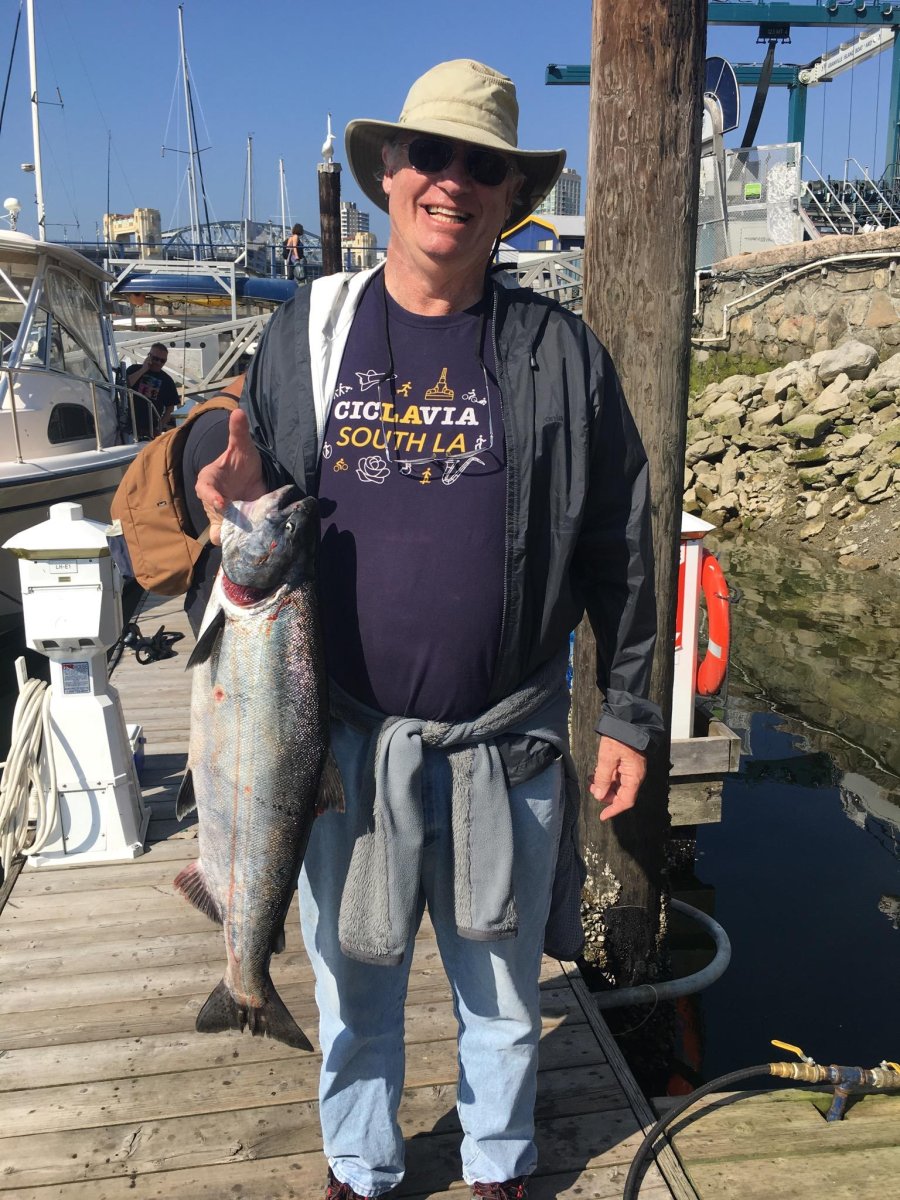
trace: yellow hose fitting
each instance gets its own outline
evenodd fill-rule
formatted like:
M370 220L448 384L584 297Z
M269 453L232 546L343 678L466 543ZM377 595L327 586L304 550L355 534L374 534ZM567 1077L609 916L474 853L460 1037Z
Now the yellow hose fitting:
M809 1056L807 1056L801 1048L795 1045L778 1040L772 1039L771 1044L776 1047L795 1054L802 1062L809 1064L813 1064L815 1060Z

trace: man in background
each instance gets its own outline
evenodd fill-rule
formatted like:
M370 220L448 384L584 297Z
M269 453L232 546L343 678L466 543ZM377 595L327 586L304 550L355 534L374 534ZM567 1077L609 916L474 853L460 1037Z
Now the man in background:
M143 363L130 368L126 373L126 382L129 389L137 393L132 399L138 438L148 440L172 424L172 415L181 402L173 380L164 370L168 355L167 347L158 342L152 345Z

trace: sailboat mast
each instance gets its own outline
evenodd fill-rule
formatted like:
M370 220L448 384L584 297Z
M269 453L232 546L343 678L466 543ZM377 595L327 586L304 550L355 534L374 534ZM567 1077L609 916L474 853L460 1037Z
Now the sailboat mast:
M252 135L248 135L247 142L247 162L246 166L247 180L247 208L244 223L244 257L245 264L249 264L250 223L253 218L252 145Z
M195 257L200 240L200 231L199 210L195 174L195 149L193 135L193 124L191 113L190 89L185 49L183 15L183 5L178 6L179 33L182 70L189 149L188 182L191 230Z
M282 243L286 238L287 234L285 210L285 179L283 158L279 158L279 165L280 197L281 209Z
M33 0L27 0L27 19L29 50L29 63L32 115L32 124L38 232L38 240L46 240L46 218L44 202L41 158L35 38L35 30Z
M253 140L252 135L248 135L247 156L248 201L248 221L253 221L253 157L252 144Z

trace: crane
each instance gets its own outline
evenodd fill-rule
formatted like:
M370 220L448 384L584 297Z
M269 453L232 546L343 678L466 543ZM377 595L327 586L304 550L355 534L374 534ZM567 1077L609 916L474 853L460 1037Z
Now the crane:
M831 81L840 73L874 57L893 45L895 34L893 28L877 28L863 31L859 36L844 43L798 70L798 83L808 87Z

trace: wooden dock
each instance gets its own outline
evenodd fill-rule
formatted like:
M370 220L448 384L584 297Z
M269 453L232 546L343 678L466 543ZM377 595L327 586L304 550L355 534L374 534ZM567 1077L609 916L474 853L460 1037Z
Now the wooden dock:
M147 853L133 862L22 870L0 915L0 1090L0 1193L21 1200L141 1200L223 1200L321 1200L325 1173L316 1103L319 1057L243 1034L197 1035L195 1014L221 976L224 956L220 930L173 893L172 878L196 851L195 826L174 820L174 797L185 762L188 728L186 659L191 637L178 600L147 608L138 618L146 636L163 624L186 633L177 657L143 667L128 653L113 674L128 722L143 725L147 741L143 784L152 812ZM616 1200L642 1133L655 1120L572 965L545 958L542 975L543 1021L538 1109L540 1164L529 1193L532 1200ZM407 1139L407 1176L397 1196L461 1200L466 1196L458 1161L455 1019L433 936L425 926L417 942L406 1012L408 1059L401 1120ZM316 1015L311 974L295 918L288 921L286 951L272 962L281 995L315 1044ZM641 1200L690 1200L695 1196L670 1149L642 1183Z

